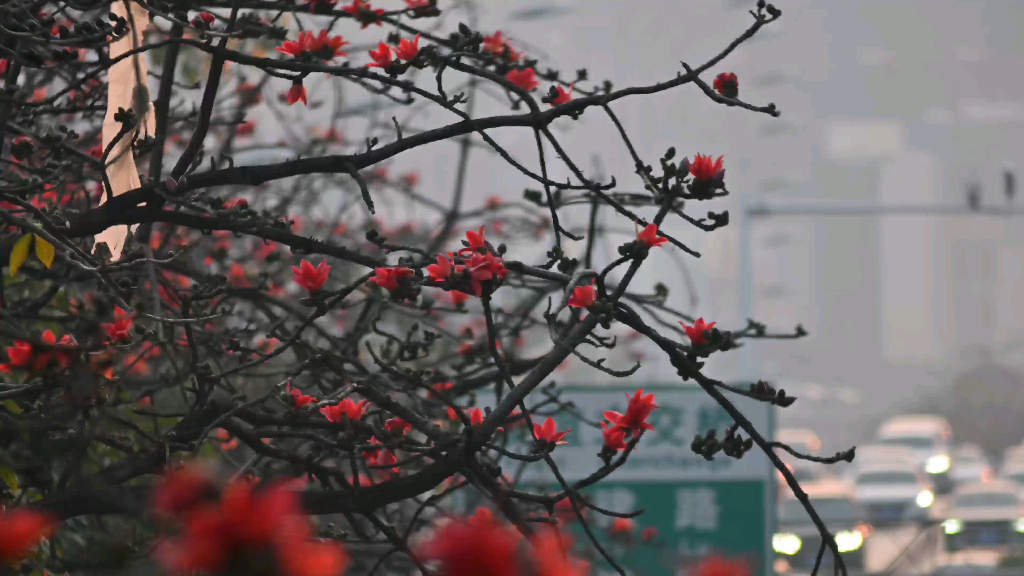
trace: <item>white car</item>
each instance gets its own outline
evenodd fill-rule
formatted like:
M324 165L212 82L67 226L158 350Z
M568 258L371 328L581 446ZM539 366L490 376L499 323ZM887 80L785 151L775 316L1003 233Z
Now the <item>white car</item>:
M953 463L949 474L951 481L956 485L979 482L991 481L995 476L993 468L983 450L977 444L964 443L955 447L952 454Z
M1024 459L1019 460L1011 460L1005 462L999 472L999 477L1003 479L1016 482L1024 486Z
M928 510L935 502L935 492L933 483L910 462L879 461L862 466L857 472L854 481L857 498L866 511L869 523L877 525L889 525L925 521L929 518Z
M852 482L860 469L871 466L880 462L895 462L904 464L913 460L913 452L907 447L881 444L867 444L856 446L855 457L852 463L839 463L834 466L842 466L842 474Z
M802 485L816 512L834 536L838 549L849 573L863 572L864 564L864 543L873 530L864 520L864 511L856 500L853 486L846 482L835 480L827 480ZM773 535L772 544L777 557L773 563L777 573L794 574L809 574L813 568L822 537L802 504L790 490L779 499L777 532ZM830 552L826 552L822 562L823 574L827 574L835 562Z
M1003 480L968 484L958 487L951 495L948 503L935 511L934 516L941 521L945 533L948 550L956 550L987 547L1001 549L1024 544L1024 502L1021 498L1021 486L1015 482Z
M1024 444L1017 444L1009 447L1005 449L1003 457L1003 464L1005 465L1012 462L1024 462Z
M879 429L877 436L879 443L908 447L913 452L914 462L928 474L943 493L953 487L948 475L952 464L951 452L953 436L951 426L945 418L933 415L904 415L890 418Z

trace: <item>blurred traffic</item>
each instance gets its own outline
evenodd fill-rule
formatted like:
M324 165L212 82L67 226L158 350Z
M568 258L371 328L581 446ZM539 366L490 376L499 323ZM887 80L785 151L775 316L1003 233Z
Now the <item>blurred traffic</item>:
M853 461L828 465L811 462L782 450L777 451L834 538L844 564L850 574L990 574L1018 572L1024 563L1024 443L1006 449L998 466L978 444L956 441L953 428L945 418L935 415L915 414L894 416L878 425L871 442L857 446ZM815 524L780 472L776 531L772 539L776 574L810 574L818 561L820 573L829 574L834 568L834 558L829 550L819 556L823 541ZM833 457L834 452L824 452L822 440L809 428L781 428L775 438L798 453L817 458Z

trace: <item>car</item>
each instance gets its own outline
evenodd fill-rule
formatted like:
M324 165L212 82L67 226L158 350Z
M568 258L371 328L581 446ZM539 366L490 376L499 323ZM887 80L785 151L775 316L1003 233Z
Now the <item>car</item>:
M790 446L795 450L804 454L815 455L819 453L822 447L822 443L816 433L810 429L796 428L780 428L776 434L776 441L781 442ZM781 449L779 453L785 453Z
M853 486L843 481L831 479L807 484L803 488L808 495L816 512L834 536L837 547L849 572L862 572L864 565L864 543L874 529L864 521L865 513L857 501ZM778 531L773 535L772 544L776 557L774 564L777 572L790 574L799 573L809 573L813 568L822 537L802 504L792 493L788 492L779 500L778 519ZM827 551L822 560L822 568L832 568L834 560Z
M965 443L955 447L951 455L953 462L950 469L949 476L954 485L988 481L994 478L994 470L983 450L977 444Z
M1019 460L1014 460L1006 461L1001 468L998 475L1002 479L1016 482L1024 486L1024 459Z
M855 478L858 470L879 462L893 462L906 463L913 459L912 451L908 447L880 444L865 444L856 446L855 455L853 462L836 464L843 467L843 475L851 481Z
M1024 444L1019 444L1008 447L1004 450L1003 459L1003 465L1007 464L1011 462L1024 462Z
M788 459L780 456L789 471L801 485L821 481L829 477L827 471L828 465L820 464L797 459ZM780 471L776 471L777 477L777 484L779 488L780 494L788 492L789 488L784 476Z
M862 466L857 472L854 479L856 497L867 513L867 520L874 525L890 525L914 522L926 522L929 517L928 510L935 502L935 493L934 484L912 462L878 461Z
M941 416L921 414L897 416L889 419L880 426L877 436L879 443L908 447L913 453L914 463L930 476L940 493L948 493L953 486L948 474L952 464L951 452L953 436L952 428L947 420Z
M941 520L946 539L946 549L952 551L974 548L985 548L1006 549L1024 544L1024 501L1021 497L1021 486L1016 482L1004 480L961 485L950 495L949 502L934 512L935 518Z

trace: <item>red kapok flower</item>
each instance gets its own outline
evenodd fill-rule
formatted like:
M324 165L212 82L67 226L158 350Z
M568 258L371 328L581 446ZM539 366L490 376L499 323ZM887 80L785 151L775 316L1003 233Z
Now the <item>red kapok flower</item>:
M298 408L317 402L316 398L312 396L303 394L298 388L293 388L289 381L286 385L286 391L293 398L294 406Z
M430 539L423 544L416 553L416 558L424 562L437 561L442 564L439 576L515 576L519 574L517 549L521 538L513 529L492 519L477 520L472 517L456 519L436 528Z
M637 240L649 247L656 247L668 242L667 238L658 236L658 226L652 222L644 228L637 236Z
M310 526L301 509L298 493L291 482L278 482L267 488L257 491L252 480L247 478L234 481L225 490L220 501L198 505L185 516L183 529L179 536L161 541L154 550L154 557L171 572L231 572L235 562L250 555L254 559L270 550L282 576L340 576L348 564L348 556L340 545L312 540Z
M293 105L300 100L304 105L308 105L307 98L307 92L302 81L298 80L299 81L294 81L292 86L287 93L286 97L288 105Z
M411 269L401 266L387 268L375 268L375 276L368 279L372 282L391 292L399 288L399 284L403 279L410 278L416 274Z
M567 533L562 533L555 527L546 527L542 526L538 532L529 539L532 545L532 565L536 567L534 576L587 576L591 570L588 562L574 557L569 554L571 542Z
M711 555L703 558L691 571L692 576L750 576L751 572L751 568L748 563L741 559L733 559L715 555Z
M601 425L604 440L603 447L604 452L612 453L623 450L627 447L625 437L627 430L618 426L609 427L606 422L602 422Z
M412 425L398 417L388 419L385 423L385 428L391 433L395 435L403 435L412 429Z
M25 559L40 540L50 535L59 519L52 513L34 509L29 507L19 507L6 511L0 511L0 561L7 563L16 563Z
M507 73L505 77L509 82L526 91L531 91L535 89L539 86L539 81L537 80L535 71L532 67L521 70L512 70Z
M373 67L378 67L384 69L388 68L394 64L394 51L387 43L380 42L377 50L370 50L369 54L373 61L365 66L368 68Z
M694 322L693 326L689 326L681 322L680 323L689 339L693 345L703 345L707 343L705 332L713 328L716 322L706 323L703 318L699 318Z
M496 55L507 55L510 61L517 61L522 55L512 48L503 37L503 33L500 30L489 36L485 36L482 45L483 50Z
M280 46L276 47L277 51L299 58L313 51L314 39L314 34L310 31L301 32L297 41L284 41Z
M475 232L471 230L466 232L466 240L464 241L465 247L459 250L459 253L470 252L477 252L483 249L487 250L488 246L485 235L484 226L481 226L478 231Z
M641 533L641 539L645 542L650 542L657 538L658 534L657 528L652 526L648 526L643 529Z
M428 7L430 4L430 0L405 0L406 6L411 9Z
M588 308L596 302L597 298L597 293L596 289L593 285L575 286L567 306L581 308Z
M694 179L699 182L706 182L720 178L719 174L723 171L723 155L716 160L712 160L712 156L705 156L697 154L693 162L689 164L689 170Z
M311 294L319 292L327 280L329 276L331 268L325 259L315 267L305 259L301 262L299 267L292 267L293 275L293 280L299 285L308 290Z
M237 288L245 288L251 286L244 269L242 265L236 262L232 264L227 275L227 279L230 285Z
M609 529L609 533L616 535L631 535L635 529L635 522L629 518L616 518L612 523Z
M131 331L133 327L133 321L132 316L118 306L115 306L114 315L115 319L113 323L102 323L101 328L106 334L108 341L117 342L126 342L131 340Z
M363 418L368 404L368 400L363 400L358 403L354 402L351 398L345 398L338 404L321 408L320 411L329 421L337 423L342 421L343 416L353 420L359 420Z
M421 35L417 34L412 40L406 39L402 39L397 47L394 49L395 53L400 60L411 61L415 59L419 52L419 48L418 45Z
M736 73L720 73L714 80L713 85L714 89L719 93L729 98L736 98L738 95L738 79Z
M557 431L557 425L555 421L552 417L547 417L543 425L534 422L534 434L538 441L553 444L565 444L564 438L571 429L563 431Z
M10 372L15 369L27 368L31 364L33 356L33 346L28 342L16 340L12 346L6 349L10 362L0 365L0 371L5 372Z
M443 256L439 254L437 256L437 263L429 265L425 268L429 275L430 279L438 282L442 282L450 277L456 267L450 257Z
M373 9L369 1L363 0L353 0L352 4L340 8L349 14L362 24L362 29L366 28L371 24L382 25L380 17L385 14L385 10L381 9Z
M607 411L602 415L614 426L630 430L635 436L646 430L654 430L653 426L645 421L658 405L654 404L655 397L654 393L643 396L643 389L639 389L631 399L627 393L628 404L626 415L613 411Z
M199 22L206 26L211 26L215 23L216 19L215 15L211 13L207 12L200 12L194 20L195 23L198 19L198 23Z
M567 92L562 86L555 86L555 97L551 99L550 104L552 106L562 105L571 101L573 88L574 84L571 84Z

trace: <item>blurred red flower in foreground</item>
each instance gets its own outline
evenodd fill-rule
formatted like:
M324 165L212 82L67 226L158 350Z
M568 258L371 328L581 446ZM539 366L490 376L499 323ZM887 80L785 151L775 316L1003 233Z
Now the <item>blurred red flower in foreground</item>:
M340 576L349 564L348 555L339 544L313 540L311 527L300 504L299 495L290 482L279 482L258 490L250 479L239 479L231 482L216 499L210 498L209 489L213 484L197 471L184 472L180 469L170 472L154 494L154 508L158 510L161 503L175 502L173 519L182 524L178 536L158 542L153 553L156 560L172 573L210 572L217 573L242 571L265 561L267 551L271 552L279 574L286 576Z
M7 563L16 563L25 559L40 540L50 535L58 521L57 517L51 513L26 507L21 507L6 511L0 511L0 562Z
M699 562L693 568L690 572L691 576L750 576L751 569L748 563L740 559L733 559L715 555L705 557Z

